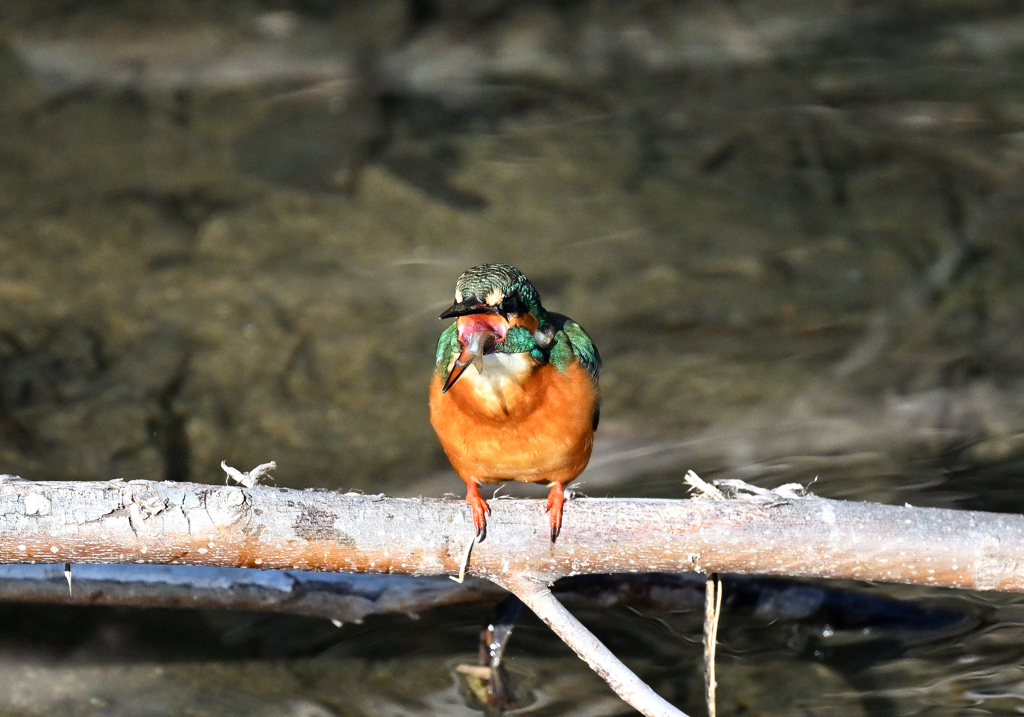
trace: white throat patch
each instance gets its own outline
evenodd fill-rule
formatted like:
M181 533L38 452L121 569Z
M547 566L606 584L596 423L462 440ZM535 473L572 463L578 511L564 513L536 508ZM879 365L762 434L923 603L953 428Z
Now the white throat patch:
M520 354L494 353L484 355L482 371L478 370L475 365L468 367L459 380L468 384L476 393L482 402L504 404L506 392L517 388L533 371L535 365L528 355Z

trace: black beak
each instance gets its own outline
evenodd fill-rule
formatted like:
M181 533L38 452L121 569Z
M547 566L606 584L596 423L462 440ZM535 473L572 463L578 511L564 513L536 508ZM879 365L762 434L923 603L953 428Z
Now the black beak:
M498 309L485 304L474 298L470 298L454 304L443 312L438 318L441 320L468 315L479 314L498 314Z

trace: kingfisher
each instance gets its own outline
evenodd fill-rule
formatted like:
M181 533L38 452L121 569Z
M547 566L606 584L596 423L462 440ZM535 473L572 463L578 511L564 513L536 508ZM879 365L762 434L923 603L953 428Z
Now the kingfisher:
M538 291L521 271L506 264L485 264L468 269L458 278L453 305L440 314L440 320L456 319L440 336L429 397L431 423L451 464L467 486L466 500L470 505L479 541L486 536L486 516L491 510L478 491L478 483L495 483L510 480L550 485L547 505L552 543L561 530L565 485L575 479L588 464L599 419L598 379L601 360L595 345L580 325L568 317L544 310Z

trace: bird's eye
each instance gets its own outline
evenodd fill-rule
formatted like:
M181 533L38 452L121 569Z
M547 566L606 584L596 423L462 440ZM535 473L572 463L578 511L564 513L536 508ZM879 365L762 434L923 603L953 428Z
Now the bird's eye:
M502 302L500 310L504 315L514 314L518 314L520 309L520 305L516 296L507 296Z

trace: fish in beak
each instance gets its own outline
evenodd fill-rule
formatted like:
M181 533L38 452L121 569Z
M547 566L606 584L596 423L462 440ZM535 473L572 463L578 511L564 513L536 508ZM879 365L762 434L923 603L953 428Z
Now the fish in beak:
M458 334L462 349L451 368L447 379L442 389L442 393L447 392L471 364L475 364L479 373L483 372L483 358L497 342L503 340L508 329L508 322L495 309L484 304L463 301L455 304L440 316L443 319L457 316Z

